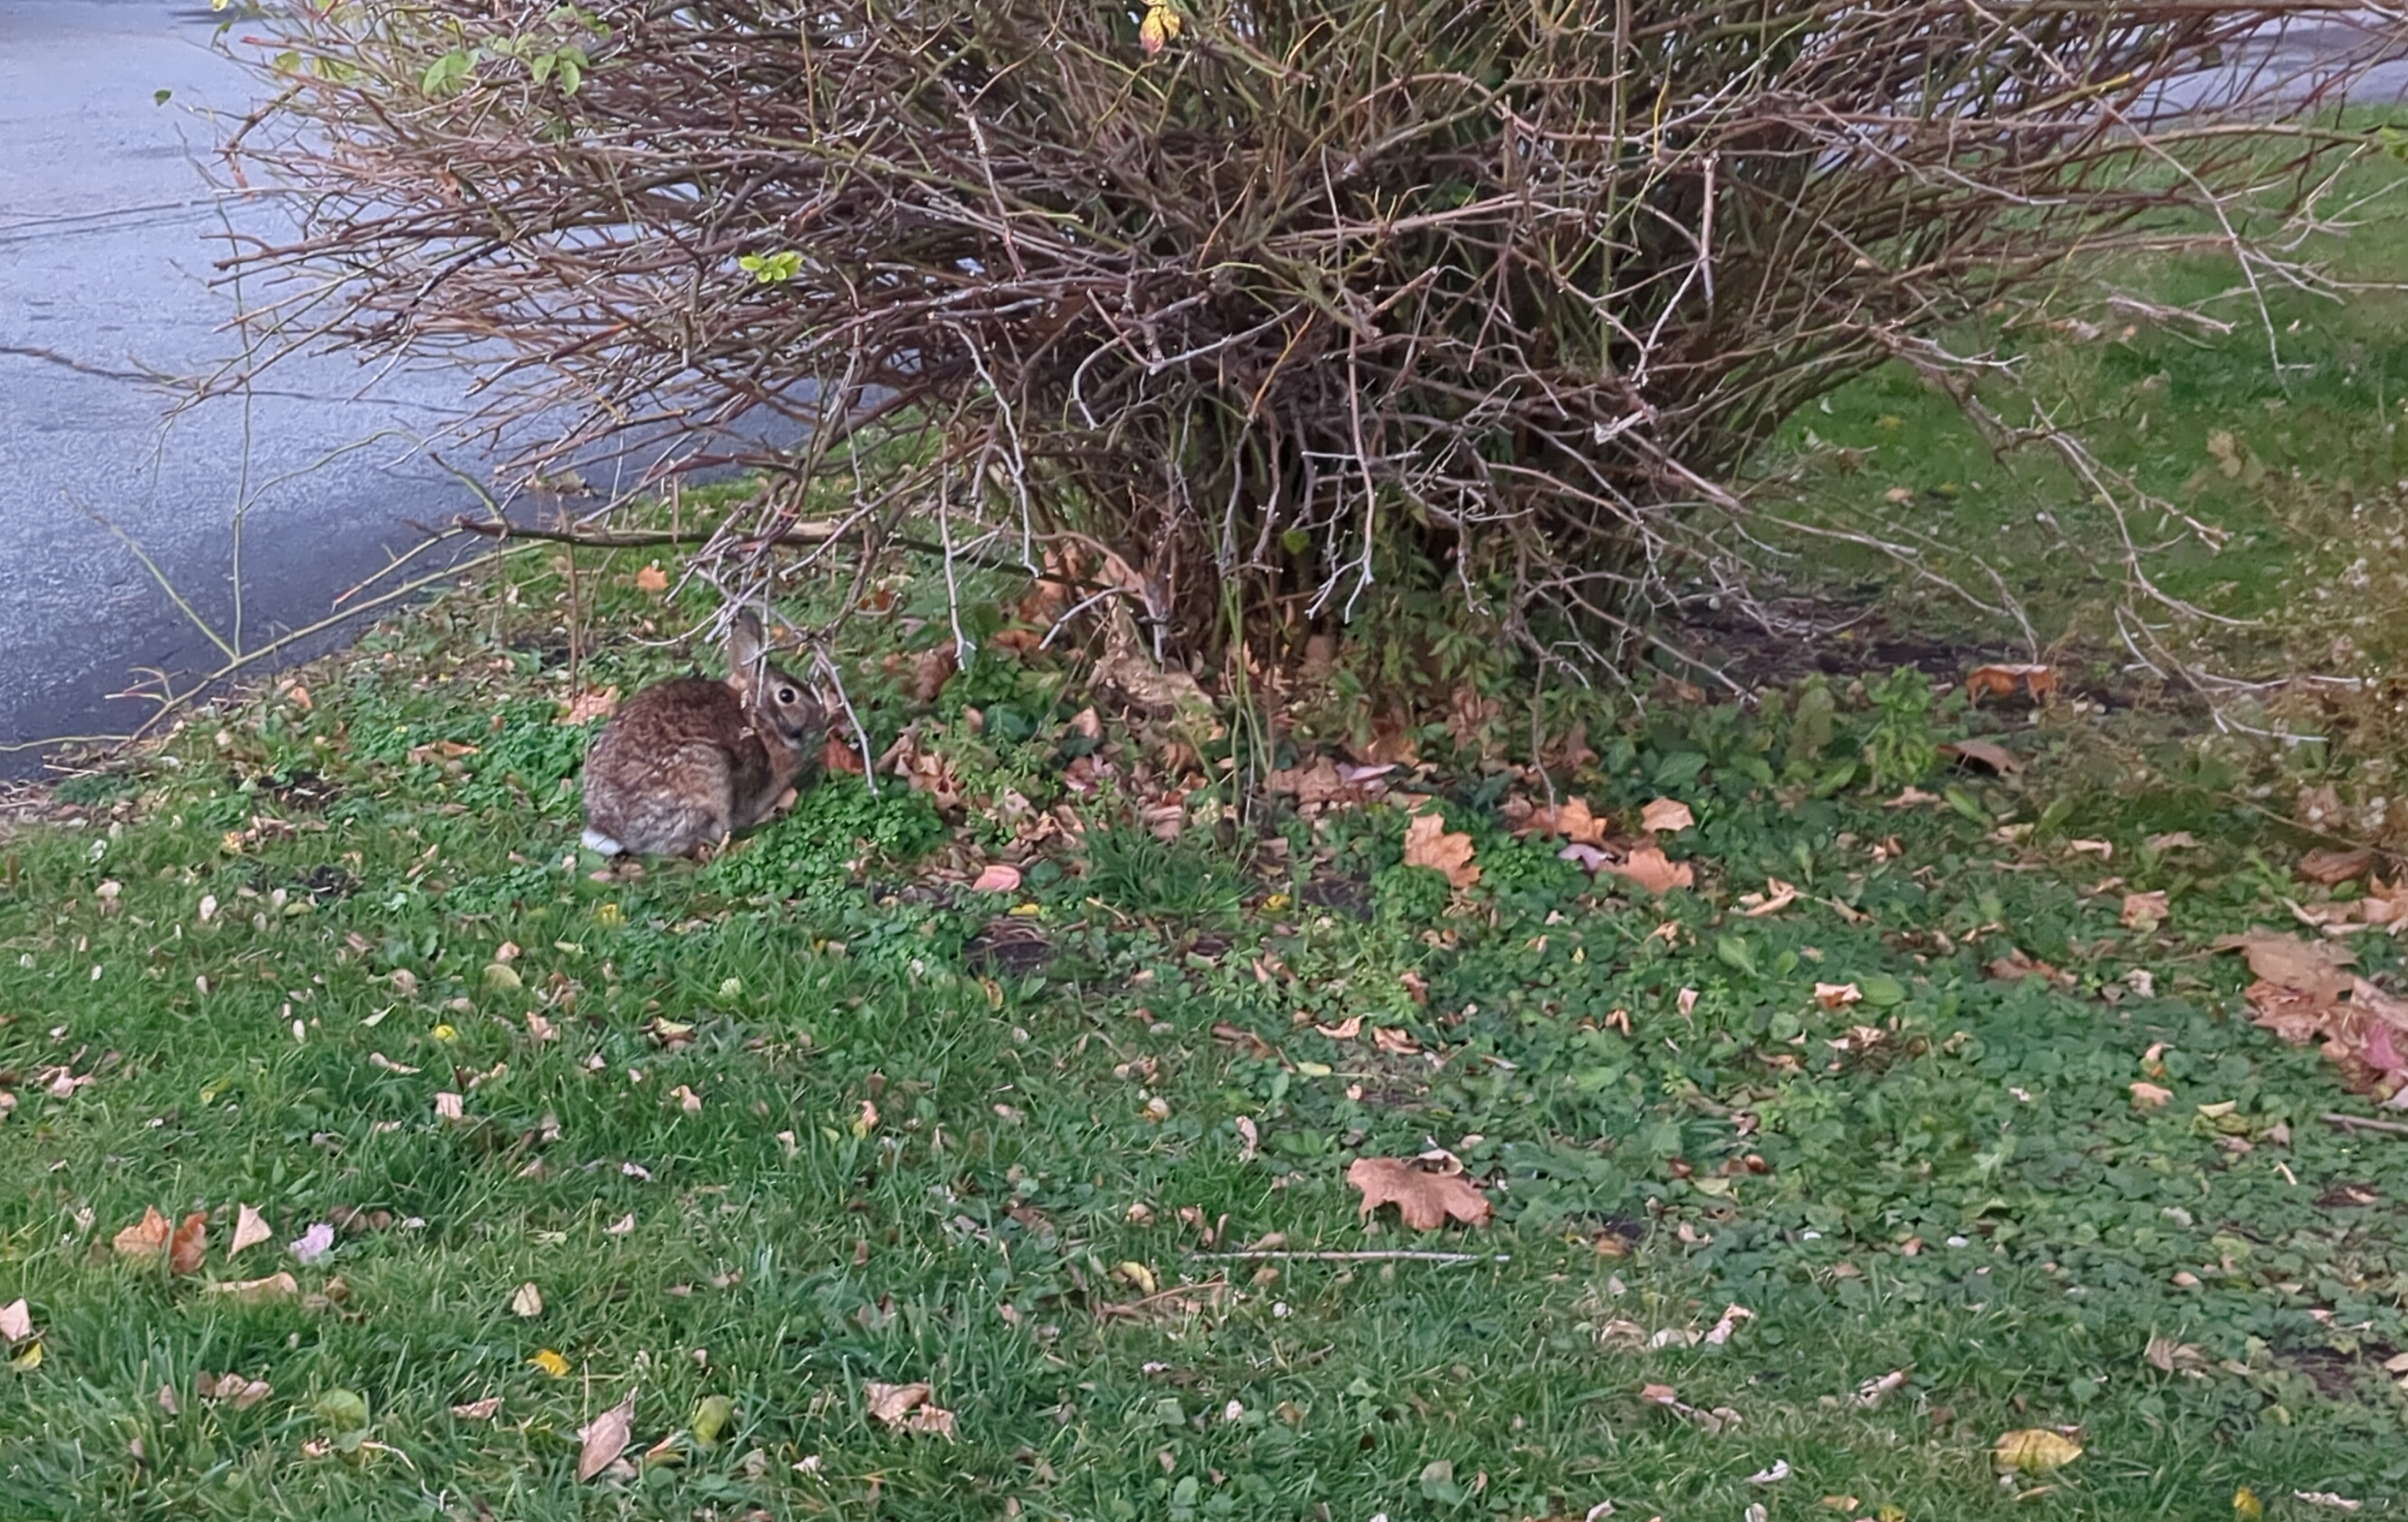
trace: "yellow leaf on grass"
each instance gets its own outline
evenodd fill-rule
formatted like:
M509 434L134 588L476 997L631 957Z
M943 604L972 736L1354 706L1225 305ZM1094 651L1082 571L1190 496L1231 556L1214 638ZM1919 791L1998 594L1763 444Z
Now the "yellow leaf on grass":
M10 1359L10 1368L20 1371L29 1371L40 1367L44 1357L44 1344L38 1340L29 1343Z
M1403 861L1406 866L1423 867L1440 871L1456 890L1467 889L1479 880L1482 869L1473 862L1474 845L1469 834L1447 832L1443 817L1430 812L1414 817L1409 825L1404 842Z
M549 1348L543 1348L527 1359L530 1364L551 1376L557 1378L566 1376L570 1369L568 1362L561 1354Z
M2031 1475L2047 1474L2071 1463L2084 1453L2083 1447L2059 1432L2045 1429L2016 1429L2002 1434L1994 1444L1994 1459L2000 1469L2015 1471Z
M2260 1522L2264 1515L2264 1505L2249 1487L2243 1486L2235 1489L2232 1500L2232 1510L2241 1522Z

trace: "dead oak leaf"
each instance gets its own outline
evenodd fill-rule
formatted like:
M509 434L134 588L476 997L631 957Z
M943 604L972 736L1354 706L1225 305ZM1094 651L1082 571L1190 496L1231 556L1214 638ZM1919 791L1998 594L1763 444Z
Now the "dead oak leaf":
M1685 803L1668 797L1656 797L1642 808L1640 821L1641 829L1651 833L1674 833L1692 827L1695 823L1694 814Z
M2295 874L2307 881L2328 886L2366 875L2377 861L2377 854L2372 847L2358 847L2344 850L2313 849L2302 854L2295 866Z
M1600 869L1632 882L1652 894L1660 895L1675 889L1693 888L1695 881L1694 869L1687 863L1670 861L1660 848L1651 843L1637 846L1619 863L1608 860L1601 863Z
M563 725L580 725L609 717L615 712L620 696L620 689L616 685L604 689L588 689L578 694L566 704L563 712L555 722Z
M933 1387L923 1382L896 1385L865 1380L864 1390L870 1415L890 1429L940 1436L952 1441L955 1434L955 1414L932 1403Z
M1407 1228L1425 1232L1440 1228L1450 1217L1474 1227L1484 1225L1491 1216L1491 1206L1475 1185L1459 1173L1428 1172L1406 1158L1362 1157L1350 1164L1346 1182L1363 1195L1359 1214L1367 1221L1381 1205L1394 1203Z
M2119 921L2125 927L2144 933L2154 929L2167 918L2170 912L2169 897L2165 889L2147 892L2130 892L2123 895Z
M1570 797L1555 806L1535 809L1515 831L1516 836L1549 833L1560 836L1573 843L1600 847L1605 844L1605 821L1595 814L1591 807L1584 798Z
M2349 992L2352 980L2346 967L2356 961L2356 954L2347 947L2329 940L2305 941L2296 937L2258 929L2221 938L2214 943L2216 950L2240 950L2258 979L2329 1001L2337 1001Z
M617 1460L630 1441L637 1389L631 1388L624 1400L579 1430L580 1451L576 1478L580 1484L591 1480Z
M185 1217L181 1224L171 1228L168 1219L152 1207L147 1207L143 1220L118 1232L111 1242L118 1255L132 1257L165 1256L170 1271L180 1275L198 1271L206 1256L208 1211L196 1212Z
M1409 824L1404 842L1403 864L1425 868L1440 871L1456 890L1466 890L1478 882L1482 869L1473 862L1474 845L1469 834L1447 831L1443 817L1435 813L1417 815Z
M1977 739L1968 739L1941 744L1938 748L1940 754L1962 762L1970 762L1997 775L2012 775L2022 771L2026 763L1997 742Z

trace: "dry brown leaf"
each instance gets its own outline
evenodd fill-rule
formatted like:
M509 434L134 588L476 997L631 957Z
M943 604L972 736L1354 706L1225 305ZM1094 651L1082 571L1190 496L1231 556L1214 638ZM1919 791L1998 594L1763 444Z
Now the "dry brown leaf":
M1992 980L2011 982L2036 976L2055 982L2063 976L2053 965L2031 956L2018 948L1985 964L1985 972Z
M143 1221L120 1231L113 1240L114 1250L122 1256L141 1257L165 1255L171 1273L187 1274L198 1271L206 1256L208 1211L194 1213L171 1229L167 1219L153 1207L147 1207Z
M1609 860L1602 863L1600 869L1631 881L1653 894L1660 895L1674 889L1686 889L1694 886L1694 870L1687 862L1671 862L1660 848L1653 844L1644 844L1634 848L1624 861L1617 863Z
M1777 879L1767 878L1767 893L1742 895L1739 900L1744 917L1760 917L1778 912L1799 899L1799 890L1794 885Z
M1815 986L1815 1001L1826 1011L1834 1011L1860 1001L1862 998L1860 987L1854 982L1837 984L1818 982Z
M1978 668L1967 674L1964 683L1968 697L1977 701L1984 696L2013 696L2020 688L2037 701L2053 694L2056 688L2056 678L2050 666L2038 664L1989 664Z
M237 1222L228 1252L229 1257L238 1256L250 1247L272 1239L273 1233L258 1210L247 1204L239 1204Z
M668 585L668 578L656 562L648 565L637 573L634 583L638 590L657 595L666 591Z
M2128 1085L2128 1090L2135 1104L2141 1108L2153 1109L2163 1108L2171 1099L2172 1095L2171 1090L2156 1084L2139 1080Z
M2214 943L2216 950L2241 950L2254 974L2260 980L2336 1002L2351 989L2351 975L2344 969L2358 959L2348 947L2329 940L2304 941L2296 937L2258 929L2224 937Z
M207 1285L208 1291L248 1303L256 1303L298 1297L301 1289L294 1276L286 1271L247 1281L213 1282Z
M1357 1159L1348 1168L1347 1182L1363 1195L1359 1214L1367 1220L1382 1204L1395 1203L1405 1225L1416 1231L1439 1230L1450 1216L1474 1228L1485 1224L1491 1215L1491 1207L1478 1187L1459 1174L1426 1171L1409 1159L1367 1157Z
M865 1380L864 1390L871 1416L891 1429L928 1434L952 1439L955 1436L955 1414L932 1403L932 1387L924 1383L892 1385Z
M1409 825L1404 842L1403 864L1440 870L1457 890L1467 889L1478 881L1482 870L1473 861L1474 844L1469 834L1446 831L1444 819L1437 813L1416 815Z
M1695 817L1686 803L1667 797L1658 797L1646 804L1641 813L1641 829L1653 833L1674 833L1694 826Z
M264 1381L252 1380L235 1372L227 1372L214 1378L206 1373L199 1375L196 1384L197 1393L205 1400L212 1401L230 1401L236 1410L247 1410L272 1394L272 1386Z
M2170 912L2168 894L2163 889L2145 893L2134 892L2125 894L2118 921L2126 927L2145 933L2164 922Z
M556 722L564 725L579 725L609 717L615 712L621 690L615 685L605 689L587 689L576 695Z
M2301 855L2295 868L2296 874L2306 881L2328 886L2367 875L2377 861L2377 854L2372 847L2357 847L2345 850L2313 849Z
M502 1404L501 1397L488 1397L475 1401L453 1405L451 1409L452 1415L466 1420L489 1420L498 1413Z
M1941 754L1974 764L1998 775L2012 775L2024 770L2025 762L1997 742L1977 739L1968 739L1941 744L1938 748Z
M2084 1448L2061 1433L2044 1428L2010 1431L1998 1438L1992 1454L1999 1468L2035 1475L2054 1472L2082 1456Z
M1016 868L1006 863L990 863L984 867L970 885L970 891L980 893L1010 893L1020 889L1023 880L1022 872Z
M1584 798L1570 797L1553 807L1535 809L1514 832L1517 836L1549 833L1560 836L1574 843L1600 847L1605 844L1605 821L1595 814L1590 806Z
M578 1432L581 1447L576 1478L580 1483L588 1482L616 1461L630 1441L637 1390L632 1387L622 1402L599 1415Z

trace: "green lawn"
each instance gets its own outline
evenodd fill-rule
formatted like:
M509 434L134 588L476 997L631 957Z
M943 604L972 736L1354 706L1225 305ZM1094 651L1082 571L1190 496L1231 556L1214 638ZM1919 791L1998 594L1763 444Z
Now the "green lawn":
M1666 793L1698 814L1670 848L1699 868L1699 889L1652 900L1506 832L1498 774L1431 784L1484 870L1468 893L1399 860L1408 811L1389 802L1279 826L1280 845L1147 844L1111 795L1065 791L1079 698L1006 663L981 663L923 718L973 807L949 822L918 795L833 781L720 863L603 882L578 854L557 562L410 616L287 691L199 720L151 759L64 788L68 814L0 841L0 1302L24 1296L41 1351L0 1371L0 1514L11 1517L1296 1517L1616 1516L2221 1517L2245 1486L2275 1515L2320 1515L2294 1490L2396 1505L2408 1492L2408 1398L2382 1364L2408 1345L2408 1139L2319 1120L2353 1109L2330 1065L2248 1026L2214 933L2288 918L2290 843L2212 794L2060 789L2091 742L2072 717L2000 729L2033 763L2013 784L1927 776L1951 802L1898 809L1838 771L1880 716L1843 700L1836 722L1665 717L1612 741L1572 785L1620 818ZM1350 1161L1455 1151L1498 1219L1423 1236L1357 1215ZM926 887L1009 837L991 805L1008 790L1090 822L1010 896ZM147 1210L211 1213L202 1271L177 1277L108 1245ZM2047 1477L2002 1486L1988 1454L2004 1431L2077 1426L2084 1457ZM579 1429L634 1391L630 1471L578 1483ZM927 1383L955 1437L887 1429L869 1415L868 1384ZM624 556L583 583L619 627L643 605ZM2147 934L2118 926L2123 892L2168 889L2172 917ZM2014 948L2065 969L2064 985L1984 974ZM630 685L674 664L636 650L581 674ZM330 1256L304 1266L286 1248L314 1223L343 1224ZM251 1301L208 1286L284 1272L299 1294ZM275 1236L228 1257L238 1206L262 1211ZM1770 876L1806 891L1777 914L1740 912ZM1462 1259L1211 1256L1245 1248L1300 1255L1424 1250ZM891 691L868 695L880 741L914 712ZM1108 727L1098 757L1140 768L1140 738ZM692 1431L710 1397L733 1403L712 1443ZM1856 983L1864 1001L1827 1012L1815 984ZM1942 704L1933 735L1997 727ZM2128 1085L2154 1075L2172 1102L2138 1109Z

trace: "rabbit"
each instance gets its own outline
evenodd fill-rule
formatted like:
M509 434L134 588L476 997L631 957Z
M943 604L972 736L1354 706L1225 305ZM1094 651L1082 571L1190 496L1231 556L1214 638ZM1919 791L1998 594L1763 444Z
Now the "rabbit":
M803 682L767 659L762 625L750 610L738 613L727 637L730 674L724 682L695 676L668 681L637 692L605 726L589 750L583 768L584 845L604 854L694 855L722 844L734 831L760 823L817 759L825 737L826 711Z

